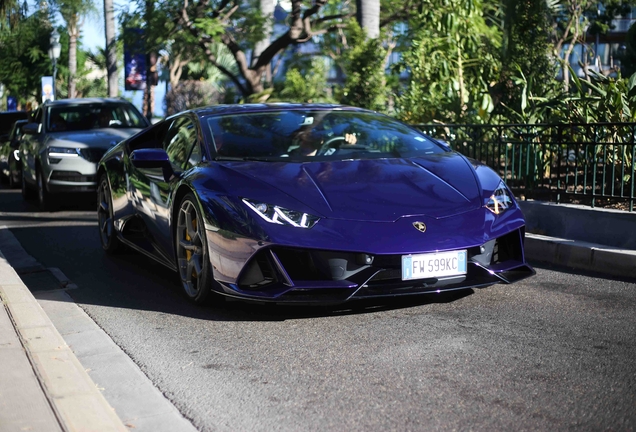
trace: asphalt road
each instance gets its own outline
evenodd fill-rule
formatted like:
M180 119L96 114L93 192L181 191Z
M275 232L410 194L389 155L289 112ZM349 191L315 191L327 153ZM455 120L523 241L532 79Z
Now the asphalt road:
M233 302L220 307L199 307L188 303L181 294L176 275L147 258L132 252L116 257L105 256L100 247L92 204L75 204L72 199L57 213L39 213L33 204L23 203L19 192L0 188L0 225L8 226L29 254L48 267L59 267L79 288L68 293L98 323L191 422L202 431L435 430L636 430L636 283L599 278L539 267L536 276L511 286L498 286L448 296L431 296L390 303L361 303L338 308L298 308L263 306Z

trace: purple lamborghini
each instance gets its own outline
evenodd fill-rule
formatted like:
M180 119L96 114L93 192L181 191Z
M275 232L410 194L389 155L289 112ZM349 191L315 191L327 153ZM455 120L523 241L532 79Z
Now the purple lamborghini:
M458 154L445 145L396 120L374 112L351 107L312 104L224 105L177 113L111 148L98 164L98 218L102 247L111 254L124 244L151 257L179 273L186 296L197 303L213 299L215 293L238 298L285 303L338 303L358 298L390 297L482 287L498 283L510 283L535 274L524 258L524 218L511 193L499 176L487 166Z

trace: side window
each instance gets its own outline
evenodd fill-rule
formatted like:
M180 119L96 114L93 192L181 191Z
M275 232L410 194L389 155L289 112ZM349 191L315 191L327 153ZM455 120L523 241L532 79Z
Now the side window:
M186 169L197 163L201 160L201 153L198 144L198 134L196 126L190 118L186 117L182 117L175 120L168 133L164 142L164 147L172 164L180 169Z
M139 149L150 148L162 148L162 141L167 129L170 124L169 122L161 122L151 128L144 131L136 135L129 140L127 145L129 152Z

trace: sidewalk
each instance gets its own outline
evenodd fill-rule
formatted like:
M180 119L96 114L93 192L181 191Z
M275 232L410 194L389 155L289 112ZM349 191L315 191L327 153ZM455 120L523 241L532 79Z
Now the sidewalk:
M73 288L56 269L45 269L31 257L26 255L12 235L0 227L0 347L0 432L27 431L53 432L58 431L124 431L134 428L138 430L194 430L191 424L181 416L174 407L167 408L158 402L147 408L152 414L138 420L137 426L130 424L125 408L132 400L121 402L117 409L125 421L120 418L91 378L74 353L51 321L54 315L48 315L17 273L16 268L32 288L38 284L57 284L61 288ZM611 277L636 278L636 250L538 234L528 233L526 237L526 258L533 263L544 262L594 272ZM636 214L621 217L636 227ZM636 228L618 236L636 237ZM45 305L49 314L55 312ZM127 382L118 385L131 385Z
M0 362L3 366L0 375L0 431L127 431L127 429L99 391L72 351L67 345L34 297L0 251L0 295L2 302L0 309Z

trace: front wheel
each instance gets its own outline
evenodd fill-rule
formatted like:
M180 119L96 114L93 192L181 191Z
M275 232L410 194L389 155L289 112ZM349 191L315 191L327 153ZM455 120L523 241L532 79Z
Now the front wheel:
M14 176L14 172L15 168L13 167L12 166L10 162L9 167L9 188L14 189L17 187L17 183L15 180Z
M21 190L22 196L25 201L31 199L33 195L33 193L29 186L25 177L24 169L23 171L22 169L21 180Z
M53 201L51 193L48 190L48 188L43 176L41 169L37 169L36 174L37 184L38 200L39 206L41 211L49 211L53 210Z
M110 188L107 176L104 174L100 179L99 185L97 191L97 214L100 236L100 241L103 249L108 253L114 253L119 250L121 245L117 237L115 232L113 220L112 197L110 192Z
M190 193L184 197L180 204L177 219L177 224L175 232L175 243L178 269L184 291L189 300L199 304L207 302L213 295L211 288L213 283L212 272L210 268L209 255L204 222L197 204L196 198Z

